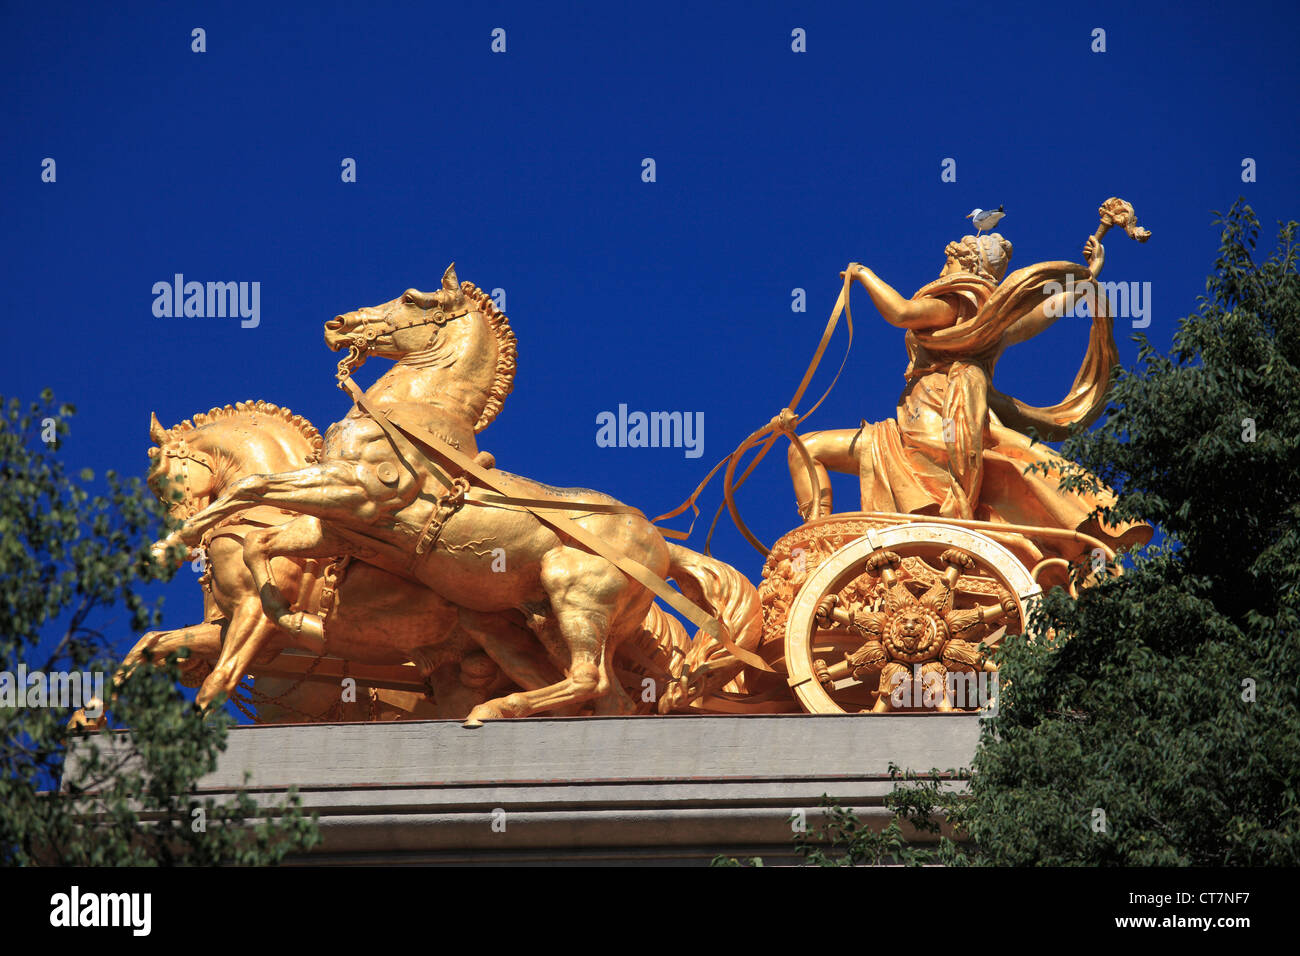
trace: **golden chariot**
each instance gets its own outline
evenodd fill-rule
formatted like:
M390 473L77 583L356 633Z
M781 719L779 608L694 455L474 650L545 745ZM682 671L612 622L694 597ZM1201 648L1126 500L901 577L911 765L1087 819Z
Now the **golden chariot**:
M1025 632L1033 598L1058 584L1077 594L1067 561L1049 556L1029 565L1016 554L1062 539L1088 552L1091 566L1110 566L1116 554L1105 542L1081 532L897 513L849 512L816 517L782 536L769 550L758 589L762 604L762 634L755 661L740 662L740 672L723 687L694 699L691 710L710 713L853 713L978 711L994 701L971 676L997 673L990 654L1005 637ZM923 681L933 672L943 684L926 699L921 688L911 686L919 668ZM684 663L697 669L709 660L701 649ZM726 653L713 656L714 666L725 667ZM953 684L961 693L953 700Z

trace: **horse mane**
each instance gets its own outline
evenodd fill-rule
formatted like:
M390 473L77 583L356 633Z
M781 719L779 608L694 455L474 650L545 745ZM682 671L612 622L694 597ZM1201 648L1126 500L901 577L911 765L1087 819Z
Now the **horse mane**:
M490 295L469 281L462 281L460 288L463 296L474 303L486 319L498 342L495 373L487 402L474 428L475 432L480 432L492 422L502 409L505 399L512 392L517 366L517 341L506 315L497 309Z
M166 430L168 439L174 441L182 440L191 432L198 428L224 419L243 418L253 415L264 415L271 419L280 421L294 430L306 441L310 449L309 460L314 460L323 447L323 439L319 431L305 417L293 413L290 409L260 400L254 400L221 407L214 407L205 413L198 413Z

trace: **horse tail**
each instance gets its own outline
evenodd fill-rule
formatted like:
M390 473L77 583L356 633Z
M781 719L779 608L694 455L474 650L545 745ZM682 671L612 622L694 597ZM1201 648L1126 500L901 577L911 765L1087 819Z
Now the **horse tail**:
M619 643L615 652L615 660L622 675L624 686L638 703L637 713L653 713L659 695L658 688L667 688L682 670L684 659L692 643L682 623L656 603L652 602L639 630ZM651 701L643 700L647 677L652 682L649 686L654 688Z
M757 590L747 578L729 565L681 546L669 543L670 561L669 575L687 598L701 606L719 620L730 643L747 651L754 651L761 641L763 626L761 603ZM721 643L701 629L690 644L685 654L674 656L671 682L659 701L659 712L664 713L686 709L692 701L712 692L735 678L744 665Z

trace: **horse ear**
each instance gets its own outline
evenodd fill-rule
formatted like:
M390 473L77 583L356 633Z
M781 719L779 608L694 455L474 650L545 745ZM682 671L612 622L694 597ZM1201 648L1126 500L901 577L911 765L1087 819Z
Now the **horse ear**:
M150 435L151 440L157 445L162 446L167 436L166 431L157 419L156 414L151 412Z
M459 283L454 266L454 261L447 268L442 279L442 288L448 291L455 292L459 292Z

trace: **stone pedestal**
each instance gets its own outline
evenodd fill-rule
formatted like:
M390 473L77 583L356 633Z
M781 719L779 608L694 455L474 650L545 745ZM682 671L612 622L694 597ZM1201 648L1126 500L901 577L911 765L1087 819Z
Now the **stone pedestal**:
M451 721L240 727L232 730L218 770L201 781L201 794L222 794L246 785L262 804L279 803L290 786L296 786L306 808L319 814L323 845L297 863L458 864L707 863L714 855L761 856L771 863L793 860L790 812L803 808L812 827L824 793L878 826L890 819L882 800L890 790L889 763L920 772L969 767L978 737L978 717L937 714L848 716L814 715L536 719L490 722L475 730Z

